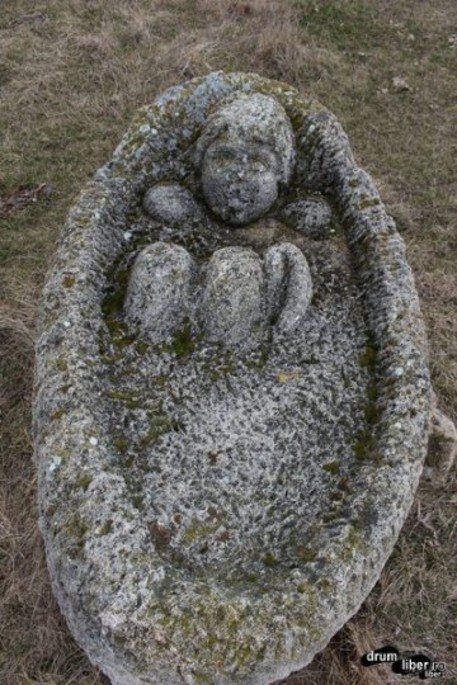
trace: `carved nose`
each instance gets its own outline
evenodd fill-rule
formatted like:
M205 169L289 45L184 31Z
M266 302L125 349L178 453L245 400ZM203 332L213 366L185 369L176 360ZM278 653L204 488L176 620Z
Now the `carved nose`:
M237 199L244 202L249 201L252 195L252 188L246 187L246 183L240 182L242 180L237 178L232 181L228 186L227 190L228 200Z

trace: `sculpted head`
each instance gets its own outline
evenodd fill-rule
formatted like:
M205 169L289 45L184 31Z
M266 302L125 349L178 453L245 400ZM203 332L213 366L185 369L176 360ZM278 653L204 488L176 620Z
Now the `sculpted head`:
M242 225L258 219L268 211L277 199L280 188L288 184L292 175L295 157L295 142L293 130L285 111L275 98L260 94L237 93L229 98L208 120L202 135L197 143L195 160L196 168L200 171L203 195L210 209L223 220L234 225Z

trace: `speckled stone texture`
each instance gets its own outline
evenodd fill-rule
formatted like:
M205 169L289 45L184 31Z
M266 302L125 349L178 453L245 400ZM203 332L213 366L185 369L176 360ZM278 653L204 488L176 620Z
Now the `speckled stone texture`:
M242 225L257 219L270 209L278 197L279 187L287 184L292 174L295 156L294 136L292 126L283 108L274 97L258 93L250 94L235 92L210 116L203 132L196 145L195 164L201 175L203 195L209 206L217 216L236 225Z
M35 455L39 476L40 521L54 591L75 639L115 685L266 685L307 664L359 607L376 582L407 516L422 468L427 442L430 391L425 338L416 292L402 243L371 179L355 162L346 136L333 115L289 86L250 74L218 72L174 87L140 112L108 164L97 172L71 211L43 295L37 352L34 415ZM293 170L271 206L241 225L236 215L221 222L202 185L202 139L220 109L241 95L262 95L279 103L294 133ZM211 307L223 331L226 311L213 304L205 309L205 291L217 251L227 249L236 271L236 254L250 255L253 277L246 287L267 317L254 345L253 321L245 313L236 319L246 324L241 340L212 340ZM157 301L140 291L144 276L146 283L165 283ZM201 299L191 297L186 311L188 274ZM140 259L149 253L155 265L149 269ZM234 303L234 289L228 284L228 300Z

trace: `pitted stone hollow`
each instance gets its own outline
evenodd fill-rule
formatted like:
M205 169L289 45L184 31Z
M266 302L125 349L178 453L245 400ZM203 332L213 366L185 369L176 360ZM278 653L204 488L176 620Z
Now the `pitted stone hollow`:
M126 319L134 331L154 343L166 342L174 334L178 332L186 321L194 321L209 342L220 343L229 347L242 342L251 347L265 338L270 325L274 324L275 332L279 334L293 332L305 315L312 296L311 274L306 258L296 246L286 243L274 245L266 251L263 260L252 249L233 246L217 250L206 265L199 268L190 254L178 245L158 242L143 249L137 257L132 270L124 306Z
M201 172L202 190L207 204L216 215L233 225L243 225L264 215L273 205L278 197L279 188L288 185L293 172L295 156L295 139L292 126L283 108L275 98L259 94L237 94L220 107L209 119L202 135L197 144L195 158L196 166Z
M203 220L203 211L189 190L176 183L161 183L153 186L146 191L143 201L144 210L155 220L164 224L169 224L173 225L191 221Z

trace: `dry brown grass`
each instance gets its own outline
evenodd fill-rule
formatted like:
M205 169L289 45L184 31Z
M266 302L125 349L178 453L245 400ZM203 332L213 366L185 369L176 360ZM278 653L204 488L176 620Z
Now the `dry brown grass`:
M449 39L457 33L457 6L454 0L421 3L416 0L222 0L3 0L0 17L0 134L1 138L0 197L19 184L48 184L52 193L0 222L0 346L0 409L2 435L0 448L0 683L7 685L100 685L105 681L72 641L50 591L37 520L34 466L31 461L30 412L34 321L38 296L61 225L76 192L109 155L136 109L169 85L216 69L254 71L288 82L320 99L344 122L360 162L373 173L405 239L417 282L429 333L433 381L443 407L457 417L457 273L455 90L457 67L457 47ZM386 644L423 651L448 664L449 682L457 682L457 661L455 643L457 573L455 569L457 491L455 471L442 483L436 478L423 482L407 523L382 577L362 608L306 670L288 680L290 685L322 683L345 685L404 682L382 668L364 669L358 659L364 651ZM392 78L405 78L411 90L396 93Z

